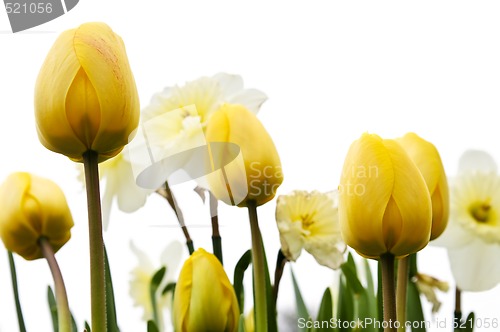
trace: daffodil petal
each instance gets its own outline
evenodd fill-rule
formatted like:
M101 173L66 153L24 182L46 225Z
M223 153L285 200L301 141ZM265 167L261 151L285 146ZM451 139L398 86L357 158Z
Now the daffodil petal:
M497 165L495 161L491 155L484 151L478 150L466 150L462 155L459 160L458 174L462 174L466 172L473 172L494 173L498 173Z
M215 75L211 78L218 82L219 87L224 95L229 96L233 95L242 90L243 90L244 86L242 76L238 75L223 73L222 72Z

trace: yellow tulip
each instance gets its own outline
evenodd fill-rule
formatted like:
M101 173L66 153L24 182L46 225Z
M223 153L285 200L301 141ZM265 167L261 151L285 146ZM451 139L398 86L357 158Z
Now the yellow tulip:
M223 142L235 144L239 147L243 160L241 164L236 163L224 168L224 173L221 177L221 181L217 184L211 181L211 190L217 198L228 204L235 205L242 207L247 206L249 201L255 201L257 206L264 204L272 199L283 180L283 176L280 159L275 146L270 136L262 124L254 114L241 105L226 104L213 114L208 123L206 131L206 142ZM216 151L212 147L212 164L223 165L230 164L231 155L229 147L222 147Z
M344 165L339 190L339 215L342 235L345 242L363 256L377 258L384 254L392 254L397 257L402 257L420 250L428 244L430 238L431 224L431 202L428 190L423 177L418 169L404 150L395 140L384 140L375 134L364 134L350 146Z
M198 249L187 259L182 268L175 288L173 310L173 314L175 331L180 332L189 332L212 331L230 332L237 331L239 316L239 307L234 289L229 280L219 260L213 255L202 249Z
M129 141L129 136L138 125L139 117L139 99L134 79L130 68L122 39L117 35L104 23L86 23L77 28L63 32L56 41L49 52L41 69L35 86L35 112L38 135L41 142L48 149L66 156L75 161L82 161L82 155L89 150L97 152L101 162L118 154Z
M406 135L396 140L400 143L419 169L425 180L431 197L432 207L432 227L430 240L434 240L442 234L448 223L449 209L449 192L447 180L443 165L438 151L433 144L423 139L414 133L407 133Z
M0 201L2 205L0 212L0 236L7 249L18 254L28 260L32 260L43 257L42 253L38 244L39 239L43 237L47 239L56 253L71 237L70 230L73 225L73 220L63 192L55 183L50 180L26 173L19 172L11 174L0 187Z

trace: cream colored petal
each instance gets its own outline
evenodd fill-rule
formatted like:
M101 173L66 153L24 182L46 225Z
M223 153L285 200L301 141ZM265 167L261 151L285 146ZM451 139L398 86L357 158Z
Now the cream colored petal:
M302 235L302 225L300 221L295 221L283 220L281 221L277 221L277 223L280 235L281 248L286 258L291 261L296 261L300 255L304 245L304 241Z
M475 239L474 241L462 247L455 249L449 249L448 254L452 272L457 285L462 291L486 291L491 289L500 283L500 264L496 264L500 255L500 245L493 245L485 243L479 239Z
M361 138L354 142L351 146L346 157L339 186L339 219L342 233L345 243L366 256L377 257L387 251L383 235L383 216L394 185L394 170L391 158L380 137L376 135L363 134Z
M220 89L223 95L228 96L234 95L244 89L243 81L242 76L238 75L223 73L217 73L211 78L218 83Z
M335 237L329 236L319 236L308 239L305 244L305 250L309 252L316 260L320 265L326 266L332 269L338 269L344 261L344 252L346 248L342 241L340 236Z
M66 96L75 76L81 68L79 61L74 52L73 41L75 30L67 30L60 35L49 52L41 68L36 82L35 91L35 115L38 135L40 140L45 147L55 152L62 153L74 158L81 158L81 156L86 150L85 145L75 136L66 116Z
M260 108L264 102L268 99L267 95L260 91L256 89L245 89L233 95L227 99L227 102L233 104L239 104L243 105L250 111L255 114L259 113Z
M478 150L466 150L462 155L459 160L458 174L469 172L498 173L497 166L495 161L491 155L484 151Z
M176 271L180 264L183 257L183 245L178 241L173 241L167 245L167 246L161 254L160 261L162 265L167 267L167 272L165 278L166 281L174 280L176 276Z
M431 245L453 249L457 249L461 247L465 246L472 242L474 238L473 233L467 231L462 227L458 225L454 222L450 222L445 230L440 237L430 242Z

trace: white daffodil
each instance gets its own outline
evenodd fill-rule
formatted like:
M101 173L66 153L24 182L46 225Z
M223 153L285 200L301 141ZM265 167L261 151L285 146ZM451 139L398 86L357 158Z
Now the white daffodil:
M125 153L121 152L116 156L99 164L99 176L101 180L105 180L104 191L102 197L102 216L104 229L108 228L113 201L116 199L119 209L124 212L129 213L133 212L144 206L148 195L154 191L152 190L144 189L140 187L135 183L135 179L132 170L132 166ZM82 166L78 165L80 173L78 177L85 185L84 170Z
M288 260L295 261L300 255L303 248L311 254L312 254L318 263L336 270L344 261L343 254L346 248L341 236L338 218L338 203L337 192L322 193L315 191L311 192L301 191L295 191L288 195L282 195L277 198L276 218L279 231L282 250Z
M500 264L495 263L500 255L500 176L498 172L496 163L490 155L482 151L470 150L464 153L459 162L459 170L457 176L450 181L450 217L449 224L442 236L432 243L447 248L451 269L458 288L464 291L483 291L491 289L500 282Z
M166 273L156 293L156 299L157 309L159 313L159 317L158 328L163 332L165 324L164 318L170 319L170 315L164 315L165 311L169 311L171 307L172 297L172 293L170 292L164 296L161 294L166 285L171 282L175 281L176 273L182 257L182 246L180 242L174 241L167 246L161 255L159 264L153 264L147 255L135 246L133 242L130 242L130 247L132 251L136 256L138 260L138 266L131 271L131 276L129 293L134 302L134 306L139 306L144 310L143 315L143 321L153 320L153 311L152 302L150 296L150 286L151 280L155 273L162 267L166 266Z

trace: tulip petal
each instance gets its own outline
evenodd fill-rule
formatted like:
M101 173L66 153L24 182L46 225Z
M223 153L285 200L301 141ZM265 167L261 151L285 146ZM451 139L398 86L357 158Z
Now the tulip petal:
M377 257L387 252L383 236L383 214L391 196L395 177L391 158L380 137L376 135L363 134L361 138L354 142L351 146L346 157L339 187L339 219L344 240L347 244L360 253L370 257Z
M74 53L73 46L74 30L69 30L62 33L58 38L52 47L39 73L35 89L35 113L38 135L41 142L48 149L59 153L63 153L71 158L79 159L86 150L85 144L76 137L66 117L66 96L75 76L81 68L80 63Z
M81 65L91 83L94 87L99 101L101 112L101 121L92 149L103 154L113 151L127 144L129 140L128 135L137 127L139 118L139 101L134 79L128 61L123 41L104 23L86 23L76 29L73 42L74 50Z
M403 256L418 251L427 245L429 241L432 224L432 207L428 189L424 179L419 170L399 144L394 140L383 140L391 159L394 175L394 183L392 191L392 196L401 216L401 221L397 221L393 226L392 232L398 236L392 248L388 248L390 252L397 256Z
M486 243L477 237L474 241L463 247L448 250L448 254L451 268L458 287L463 291L485 291L490 289L497 285L500 281L500 264L494 264L500 256L500 246Z

